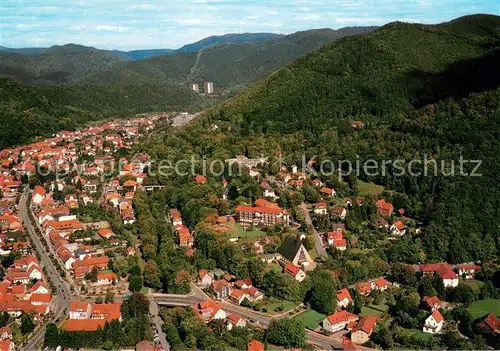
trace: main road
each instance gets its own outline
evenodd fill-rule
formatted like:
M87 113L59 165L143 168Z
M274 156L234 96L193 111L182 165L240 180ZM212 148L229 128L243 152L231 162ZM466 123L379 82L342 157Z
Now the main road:
M68 308L71 297L71 293L66 283L51 260L49 255L36 232L29 218L29 210L27 203L29 194L28 187L25 187L19 202L19 215L24 227L28 232L35 247L40 256L40 262L46 270L48 278L57 289L59 293L52 300L53 316L48 322L55 322L62 317L66 308ZM23 348L24 351L29 351L37 349L37 347L43 340L45 332L46 324L44 324L34 333Z
M147 297L159 305L170 306L193 306L206 300L206 298L195 295L177 295L155 294L151 294ZM264 314L255 312L249 309L226 302L222 302L224 311L232 313L236 313L250 321L264 327L268 326L272 319L281 317L274 317ZM317 345L322 349L327 350L338 349L342 349L342 343L340 340L321 334L311 331L307 331L307 338L308 342Z

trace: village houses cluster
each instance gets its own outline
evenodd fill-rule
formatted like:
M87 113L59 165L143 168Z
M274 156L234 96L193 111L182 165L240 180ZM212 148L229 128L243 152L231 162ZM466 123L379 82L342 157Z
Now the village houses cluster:
M34 186L30 198L30 209L38 232L50 246L50 250L62 269L80 286L87 284L104 286L117 283L120 278L114 273L108 270L110 259L107 253L119 249L127 255L135 255L136 249L129 241L116 235L108 221L82 221L78 210L93 205L115 213L125 225L135 223L135 215L132 202L135 190L143 189L143 181L146 177L144 170L148 165L149 158L147 154L134 155L133 159L122 158L116 163L115 152L120 149L129 150L141 134L154 129L158 120L165 116L151 116L124 120L116 120L75 131L63 131L48 139L38 140L31 144L0 151L0 256L15 255L15 260L6 270L5 275L0 282L0 311L6 311L14 319L25 313L33 314L35 321L39 321L52 311L52 289L37 258L19 216L19 199L24 186L33 179L44 179L43 183ZM83 302L73 301L70 306L68 322L65 327L69 330L95 330L106 321L120 318L120 306L116 304L106 304L90 305ZM0 349L13 350L12 333L8 327L0 329ZM98 271L96 281L90 282L85 278L94 270ZM59 178L43 178L48 172L59 174ZM76 311L86 310L77 317Z

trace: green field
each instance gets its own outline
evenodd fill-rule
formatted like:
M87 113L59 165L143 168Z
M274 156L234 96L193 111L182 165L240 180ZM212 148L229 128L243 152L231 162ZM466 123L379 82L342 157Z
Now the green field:
M371 315L374 316L380 316L385 314L389 308L390 307L384 304L379 304L381 305L369 305L361 307L361 311L360 315L363 316Z
M258 230L245 230L241 225L237 224L235 224L234 229L231 233L231 238L253 238L265 236L265 232Z
M432 338L433 338L434 335L429 333L426 333L420 330L414 329L405 329L401 328L398 330L404 330L404 332L417 338L422 340L426 341Z
M294 317L294 319L299 320L301 320L304 325L307 329L309 329L313 330L320 326L321 321L326 317L325 315L310 309Z
M488 299L484 300L480 300L473 303L468 309L472 316L472 317L477 318L482 317L486 315L491 312L495 313L498 317L500 314L500 299Z
M358 180L357 184L358 188L358 192L360 196L377 196L384 191L384 187L373 183L367 183L360 180Z
M296 305L294 302L290 301L276 299L272 299L272 300L262 306L262 307L267 309L267 312L272 313L280 313L278 314L284 313L296 307ZM284 309L280 310L278 310L280 306Z

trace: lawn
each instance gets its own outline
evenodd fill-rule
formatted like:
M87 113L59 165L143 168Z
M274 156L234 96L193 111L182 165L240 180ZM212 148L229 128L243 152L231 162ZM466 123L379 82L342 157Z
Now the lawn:
M400 328L403 329L407 334L412 335L422 340L426 341L432 338L433 338L434 335L429 333L426 333L420 330L414 329L406 329Z
M358 190L358 194L361 196L377 196L384 191L384 187L373 183L367 183L360 180L358 180L357 184Z
M269 313L280 313L280 314L288 311L296 307L296 305L294 302L290 301L276 299L272 299L261 307L266 308ZM279 307L282 307L282 311L278 310Z
M253 238L265 236L265 232L258 230L246 230L240 225L235 223L234 228L234 229L231 234L231 238Z
M315 330L318 326L320 326L321 321L326 317L325 315L310 309L294 317L294 319L299 320L301 320L304 325L307 329Z
M384 304L379 304L381 305L372 305L362 306L360 315L363 316L371 315L372 316L380 316L385 314L389 308L390 307Z
M487 299L485 300L479 300L473 303L468 309L472 316L472 317L477 318L484 316L491 312L495 313L496 315L500 315L500 299Z

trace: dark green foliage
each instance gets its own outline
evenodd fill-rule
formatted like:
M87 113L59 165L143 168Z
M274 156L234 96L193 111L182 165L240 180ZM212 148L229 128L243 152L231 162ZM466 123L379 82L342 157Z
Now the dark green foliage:
M0 119L3 123L3 127L0 133L0 148L17 144L28 143L35 135L48 136L64 129L74 129L82 127L89 122L113 116L121 115L125 117L138 112L149 112L165 110L174 110L194 104L199 98L186 87L164 83L130 83L126 85L67 85L52 87L33 87L25 86L10 80L0 78Z
M302 321L284 318L279 320L272 320L269 325L266 334L266 338L269 343L287 348L299 348L304 346L306 338L305 329L301 322Z
M34 330L35 326L35 323L32 316L30 314L24 313L23 314L21 317L21 326L20 328L22 335L30 333Z

